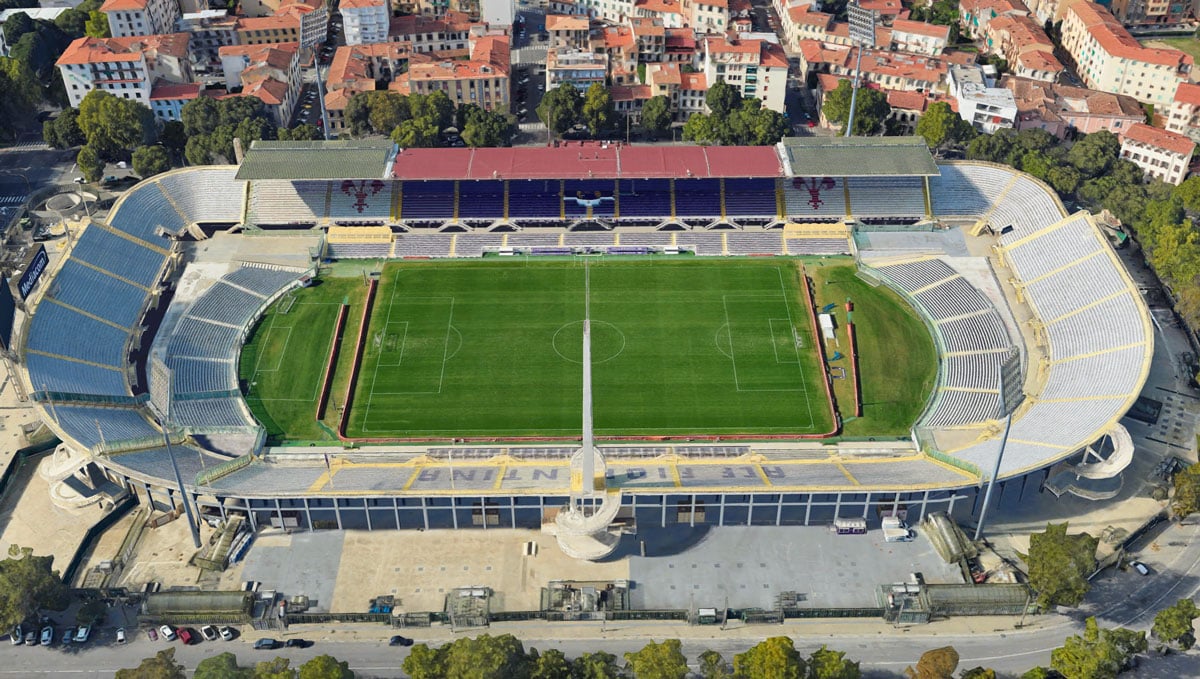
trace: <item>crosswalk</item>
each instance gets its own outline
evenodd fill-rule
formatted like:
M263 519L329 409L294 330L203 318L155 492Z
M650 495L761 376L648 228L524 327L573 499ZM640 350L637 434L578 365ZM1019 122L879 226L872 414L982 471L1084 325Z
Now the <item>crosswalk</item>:
M43 141L38 141L29 140L18 142L10 146L0 148L0 152L29 151L39 151L50 150L51 147Z
M27 194L0 194L0 206L15 206L23 204L27 198Z

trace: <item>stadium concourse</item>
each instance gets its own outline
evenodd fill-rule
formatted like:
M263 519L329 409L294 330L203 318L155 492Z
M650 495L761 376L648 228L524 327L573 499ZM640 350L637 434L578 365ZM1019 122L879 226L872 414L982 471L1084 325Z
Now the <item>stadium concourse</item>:
M630 146L596 143L513 149L398 149L385 142L255 142L239 166L187 168L145 180L123 195L105 219L90 222L50 281L31 297L19 348L29 386L44 419L65 441L56 459L55 496L65 503L86 501L69 490L102 478L160 506L178 506L180 490L208 516L246 515L253 525L356 528L539 527L583 484L571 466L578 444L477 445L270 447L244 401L236 370L241 344L269 304L316 275L323 260L348 258L463 257L521 254L851 255L858 258L861 276L897 290L925 320L939 352L937 386L909 439L749 443L670 441L600 446L604 491L621 504L615 520L651 524L815 524L900 501L912 518L974 500L1000 454L1005 402L1013 409L999 479L1076 469L1081 482L1067 490L1085 497L1109 497L1132 453L1120 421L1144 385L1154 347L1149 314L1129 276L1088 213L1068 214L1052 190L1029 176L1000 166L967 162L935 164L921 142L902 138L804 139L759 148ZM313 233L321 240L296 239L296 267L231 256L200 294L173 298L205 238L231 229L251 252L256 233ZM974 257L910 250L858 253L856 233L944 231L961 229ZM1000 372L1020 389L1001 395ZM1094 453L1101 440L1113 441L1115 454Z

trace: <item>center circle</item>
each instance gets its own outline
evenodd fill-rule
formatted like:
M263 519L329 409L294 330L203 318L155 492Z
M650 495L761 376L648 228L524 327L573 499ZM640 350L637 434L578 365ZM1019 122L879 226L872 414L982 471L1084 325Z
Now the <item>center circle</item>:
M591 332L592 364L602 363L613 359L622 353L625 347L626 339L622 331L613 324L605 321L591 320ZM555 333L552 340L552 345L556 353L564 360L582 365L582 343L583 321L574 321L561 326Z

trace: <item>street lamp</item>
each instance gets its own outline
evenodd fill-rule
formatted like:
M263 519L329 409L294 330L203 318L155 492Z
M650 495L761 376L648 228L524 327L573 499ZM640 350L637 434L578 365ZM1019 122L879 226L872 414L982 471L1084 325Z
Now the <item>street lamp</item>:
M73 180L77 187L77 193L79 196L82 204L84 205L86 214L90 219L90 208L88 207L86 199L82 191L82 185L84 182L84 177L75 177Z

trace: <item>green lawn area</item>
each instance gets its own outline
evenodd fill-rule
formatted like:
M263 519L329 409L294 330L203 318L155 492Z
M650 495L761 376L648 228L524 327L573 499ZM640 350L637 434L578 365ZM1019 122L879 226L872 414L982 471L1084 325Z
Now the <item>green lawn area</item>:
M1140 41L1144 46L1160 48L1167 47L1182 51L1194 57L1195 59L1200 60L1200 41L1191 36L1180 36L1178 37L1158 37L1141 39Z
M594 420L598 435L806 434L829 431L832 422L799 278L800 260L787 258L701 259L588 259L593 335ZM353 437L578 436L580 430L582 329L585 271L582 259L392 262L385 265L371 316L348 432ZM283 299L262 320L242 354L242 377L250 386L249 404L274 436L296 441L328 438L312 418L339 303L348 297L352 305L326 424L332 426L344 391L364 290L361 278L325 278L318 286L298 291L292 304ZM849 435L905 435L931 390L936 368L932 341L920 320L890 290L871 287L856 277L849 260L808 261L820 304L837 302L839 322L847 295L855 300L864 378L865 417L846 423ZM849 403L846 380L836 380L839 402Z

